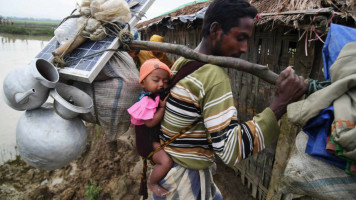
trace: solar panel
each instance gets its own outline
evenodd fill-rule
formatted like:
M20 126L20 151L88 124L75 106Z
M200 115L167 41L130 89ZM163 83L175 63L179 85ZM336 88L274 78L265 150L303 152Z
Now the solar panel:
M105 65L112 55L113 55L114 51L106 51L99 53L97 53L106 49L116 49L119 45L117 37L107 36L102 40L98 41L94 41L88 40L82 44L74 50L63 58L66 63L66 67L59 69L60 76L66 79L70 79L88 83L91 83L96 77ZM129 23L130 27L134 27L151 5L153 4L154 0L126 0L131 7L131 13L132 17ZM60 46L59 42L58 42L54 36L49 42L35 58L41 58L51 62L53 58L52 52ZM86 56L94 54L96 55L88 57L82 58L82 57Z

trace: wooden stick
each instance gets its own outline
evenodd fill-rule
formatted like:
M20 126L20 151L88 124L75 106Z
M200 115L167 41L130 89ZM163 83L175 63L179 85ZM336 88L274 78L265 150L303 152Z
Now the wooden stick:
M87 40L87 39L82 36L81 34L87 25L90 18L86 18L85 22L83 23L81 27L77 32L76 36L62 45L58 48L53 51L52 53L54 57L61 57L62 60L66 54L67 55L71 52L78 47Z
M272 174L267 195L266 200L272 200L281 199L282 194L277 192L283 187L281 184L283 177L284 179L283 173L288 163L288 158L292 157L290 154L292 150L295 143L297 133L299 132L298 127L292 124L288 119L288 115L284 114L280 121L284 122L281 124L280 133L278 139L275 156L274 157L274 161L272 170Z
M155 42L143 41L138 41L134 40L127 44L130 49L126 48L124 44L119 48L123 48L125 51L134 50L157 50L179 55L184 57L188 59L192 59L203 62L217 65L223 67L227 68L231 68L246 72L256 76L267 82L271 84L275 84L279 74L274 73L273 71L269 70L267 66L252 63L242 59L230 57L216 56L202 54L195 51L183 45L172 44L168 43Z
M73 40L68 41L64 44L60 46L60 47L56 49L52 52L53 56L62 56L63 53L63 58L66 54L67 55L72 52L72 51L78 47L84 42L88 39L83 37L84 36L79 35L78 37L71 39Z

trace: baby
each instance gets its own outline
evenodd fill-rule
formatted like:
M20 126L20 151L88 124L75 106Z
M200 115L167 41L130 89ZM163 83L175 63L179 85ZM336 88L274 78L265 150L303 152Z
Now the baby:
M127 110L131 116L131 123L135 125L136 141L136 148L141 157L146 158L152 151L160 146L159 140L160 126L160 122L164 115L166 102L168 97L168 94L162 101L159 95L154 95L157 93L168 87L171 75L171 71L168 66L158 59L149 59L143 63L140 69L140 77L139 82L143 89L136 103ZM163 149L152 155L152 161L156 164L152 171L148 184L148 188L157 196L161 197L166 195L170 192L159 184L159 182L168 172L172 168L173 162L168 154Z

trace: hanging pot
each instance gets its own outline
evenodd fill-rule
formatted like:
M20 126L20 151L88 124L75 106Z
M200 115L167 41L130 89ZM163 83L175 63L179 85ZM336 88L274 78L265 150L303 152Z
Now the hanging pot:
M54 103L46 107L44 105L40 108L32 110L27 110L20 119L17 126L16 134L16 140L19 153L22 158L31 165L39 169L52 170L60 168L68 164L78 156L85 147L87 138L86 128L82 121L77 116L78 114L88 112L92 109L93 103L91 97L77 88L60 83L55 88L51 90L51 95L54 99Z
M29 110L33 109L38 108L47 100L49 93L50 89L55 87L59 79L59 74L56 68L52 64L47 61L43 59L35 59L30 65L22 68L17 68L13 70L8 74L4 80L3 87L3 98L7 104L11 107L16 110Z

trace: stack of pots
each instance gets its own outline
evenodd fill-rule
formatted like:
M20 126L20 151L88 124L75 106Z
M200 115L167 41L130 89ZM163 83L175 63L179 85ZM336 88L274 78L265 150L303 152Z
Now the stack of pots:
M16 132L16 140L17 148L21 157L32 166L40 169L51 170L60 168L68 164L78 156L85 147L87 138L86 128L84 124L77 115L90 112L93 106L93 102L90 96L79 89L59 82L59 74L56 68L52 64L45 60L41 59L36 59L25 67L12 70L5 78L3 86L3 99L9 106L16 110L25 110L17 125ZM53 98L55 103L51 104L45 103L50 94Z

